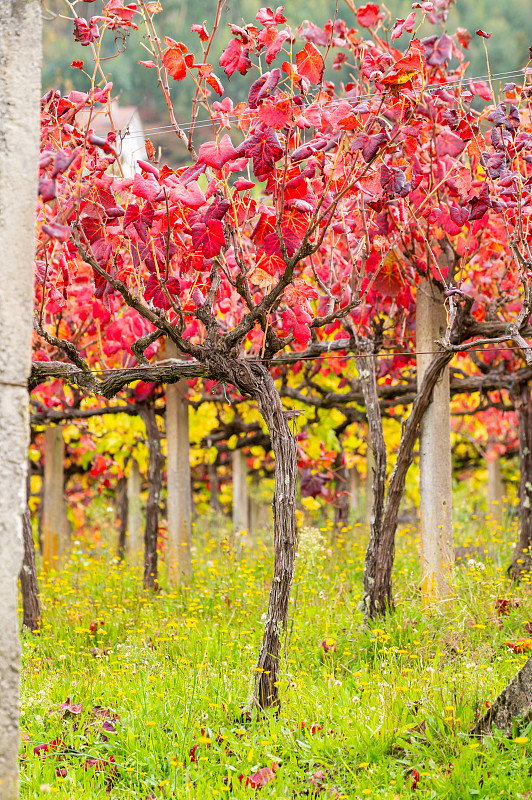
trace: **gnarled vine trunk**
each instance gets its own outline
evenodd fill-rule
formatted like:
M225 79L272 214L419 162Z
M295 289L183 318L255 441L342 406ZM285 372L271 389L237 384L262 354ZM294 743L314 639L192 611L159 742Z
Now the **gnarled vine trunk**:
M393 541L387 543L387 547L383 546L384 509L386 490L387 453L385 443L377 388L375 356L366 348L367 355L356 359L357 369L361 383L369 426L369 438L372 447L374 464L373 479L373 502L370 518L370 537L366 553L363 582L364 586L363 607L364 621L374 616L377 609L384 611L393 604L390 580L389 585L380 583L381 576L386 570L388 562L394 558Z
M296 442L290 428L274 381L266 369L262 367L256 397L260 411L268 427L275 459L275 492L273 502L274 532L274 575L271 588L261 650L257 663L252 694L249 703L250 707L268 708L280 706L278 684L282 632L287 629L289 601L295 566L295 559L297 546L296 507L297 473L297 455Z
M162 482L162 473L164 461L161 448L161 437L157 422L155 411L152 405L144 404L138 406L139 412L145 426L149 456L148 473L148 496L146 506L146 513L144 537L144 565L143 584L146 589L156 589L158 574L158 554L157 549L159 514L159 506Z
M371 530L364 575L364 614L366 619L371 619L378 615L385 614L393 605L392 582L392 572L395 553L395 536L400 502L404 492L406 476L411 463L422 417L431 400L432 390L442 372L453 356L453 352L443 351L435 355L425 372L409 416L403 427L395 465L389 480L384 509L381 508L382 498L382 464L375 467L374 488L379 490L379 495L375 496L371 522ZM368 418L371 426L372 444L375 430L380 427L379 442L382 431L382 421L378 404L366 399ZM373 444L376 458L382 458L382 444ZM374 391L371 375L367 380L366 391L372 395Z
M23 617L22 626L33 632L39 630L40 620L40 608L39 591L36 571L35 552L30 512L29 507L26 507L22 518L23 530L23 561L19 576L22 597L23 611Z
M532 402L529 384L523 384L514 392L514 401L519 421L519 454L520 476L520 489L519 493L521 526L519 540L516 545L513 559L508 571L509 575L515 580L520 580L525 573L529 574L532 567L532 557L531 553L532 545Z

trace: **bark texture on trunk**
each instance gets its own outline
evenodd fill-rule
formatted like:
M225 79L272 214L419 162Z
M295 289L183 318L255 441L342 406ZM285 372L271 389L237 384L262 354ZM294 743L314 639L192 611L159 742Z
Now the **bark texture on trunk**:
M275 458L275 491L273 503L274 527L273 533L274 547L274 573L268 606L261 649L254 675L254 684L248 705L248 709L255 708L279 707L279 692L278 685L281 637L287 626L290 594L294 573L297 544L296 505L297 475L297 451L296 442L286 419L292 414L283 410L280 395L268 370L262 363L240 360L232 355L223 355L213 350L205 365L205 372L214 379L235 385L242 393L255 399L268 429Z
M509 575L515 580L519 581L525 574L530 574L532 566L532 556L531 552L532 544L532 404L529 384L522 384L514 394L515 407L518 413L519 425L519 453L520 475L520 489L519 493L521 526L519 540L516 545L513 559L508 571Z
M386 489L387 455L378 396L376 373L376 359L368 348L366 358L357 358L356 363L364 397L368 422L374 462L372 488L373 503L370 516L370 537L365 557L364 578L363 614L365 622L375 615L376 601L381 609L386 611L388 607L393 607L391 583L382 590L380 583L380 574L383 568L383 558L393 558L394 553L385 552L382 547L385 497Z
M425 608L429 608L452 595L452 576L454 557L452 527L452 477L450 423L450 394L449 369L445 367L433 388L431 399L420 422L419 445L421 566L422 570L421 587L422 601ZM417 385L420 389L426 369L430 364L436 340L444 335L447 323L442 293L431 283L424 279L418 288L416 304Z
M127 481L127 477L121 477L117 483L115 500L116 514L119 525L119 530L117 550L117 554L120 561L124 559L126 550L127 538L128 510L128 502Z
M40 620L40 608L39 591L36 570L34 541L29 507L26 507L23 516L23 541L24 551L22 567L19 575L21 589L23 608L23 618L22 625L32 632L39 630Z
M148 496L146 506L146 516L144 536L144 565L143 584L146 589L158 589L158 554L157 547L159 520L159 509L162 481L162 473L164 461L161 448L161 437L154 408L150 404L139 405L139 413L145 425L149 456L148 473Z
M267 370L262 368L260 381L256 397L259 408L268 428L275 458L275 493L273 503L274 527L274 573L265 624L262 645L256 669L250 706L265 708L273 706L280 707L278 684L279 676L279 662L281 647L281 635L287 628L289 600L294 573L297 544L296 511L297 469L297 455L296 442L288 424L275 383Z
M498 696L484 715L477 723L470 733L479 736L491 733L493 728L500 730L507 736L512 736L514 718L520 715L524 728L532 717L532 657L527 660L525 664L515 677Z
M23 555L22 517L27 505L26 480L28 447L30 439L27 383L31 369L35 226L38 171L41 87L40 82L42 13L41 5L35 0L4 0L0 4L0 95L2 102L0 121L0 243L2 284L0 290L0 642L0 797L4 800L16 800L18 796L20 663L20 646L18 616L18 581Z

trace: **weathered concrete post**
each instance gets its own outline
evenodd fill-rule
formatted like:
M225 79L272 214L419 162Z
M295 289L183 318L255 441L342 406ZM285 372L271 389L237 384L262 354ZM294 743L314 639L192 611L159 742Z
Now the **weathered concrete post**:
M487 473L488 481L488 512L491 516L493 520L500 524L502 522L504 497L505 491L504 481L502 476L500 458L498 454L496 457L486 458Z
M65 533L64 480L64 447L63 430L61 426L47 426L45 433L44 472L43 544L43 563L46 573L51 569L59 570L61 563L61 555Z
M18 793L19 705L20 648L17 613L17 582L23 555L22 519L26 504L26 480L29 421L27 382L30 373L33 303L33 271L40 121L41 5L34 0L4 0L0 5L0 95L2 99L0 118L0 240L2 286L0 292L0 475L0 795L3 800L16 800Z
M189 414L186 396L186 381L181 381L176 384L169 384L166 388L166 415L165 419L167 446L167 518L168 522L167 543L167 573L168 583L173 586L189 580L191 575L191 514L192 510L190 458L189 451ZM170 358L178 358L178 351L174 344L167 340L165 344L165 355Z
M142 531L141 500L141 475L138 463L135 458L131 458L129 472L127 478L127 493L128 507L127 514L127 537L126 548L130 556L134 556L138 553L139 543Z
M236 552L240 551L241 547L245 542L245 538L250 529L248 487L248 476L247 457L241 448L233 451L232 456L233 509L233 532L234 548Z
M361 487L360 474L355 464L348 470L349 480L349 502L351 514L358 510L360 503L360 489Z
M419 440L421 555L422 561L422 598L425 608L450 596L453 561L452 524L452 473L451 460L449 371L447 366L434 388L432 399L421 421ZM418 287L416 306L417 383L418 388L437 348L436 340L442 337L446 328L446 315L442 297L434 285L424 279Z
M219 479L217 466L215 462L211 462L209 458L207 468L210 487L210 504L211 510L218 514L222 512L222 508L219 495L220 488L219 485Z
M367 527L369 528L371 524L371 517L373 508L374 496L373 485L375 465L375 457L372 444L370 430L368 426L367 437L366 466L365 499L365 518Z

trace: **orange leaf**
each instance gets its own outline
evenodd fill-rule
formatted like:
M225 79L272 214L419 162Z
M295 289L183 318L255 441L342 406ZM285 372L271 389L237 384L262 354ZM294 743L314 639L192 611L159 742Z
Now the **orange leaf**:
M424 52L423 47L418 40L413 40L410 44L408 52L394 64L388 76L384 77L381 82L387 85L400 86L410 82L417 73L423 71L424 65Z
M307 78L312 83L319 84L322 78L324 67L323 59L317 47L311 42L307 42L303 51L299 52L296 57L297 71L299 75Z
M259 267L255 267L249 276L249 282L261 288L268 287L272 285L274 281L274 277L269 273Z
M532 639L521 639L514 642L505 642L506 646L515 653L520 654L524 653L528 651L532 650Z
M185 78L188 68L192 67L194 58L193 54L184 53L180 47L170 47L164 54L162 59L164 65L174 80L179 81Z
M286 266L282 258L275 253L268 254L265 250L257 250L257 260L256 269L258 268L267 273L273 278L277 273L283 272Z
M271 98L266 98L259 108L259 119L270 127L279 130L286 126L292 118L293 110L291 99L287 98L282 100L275 100Z

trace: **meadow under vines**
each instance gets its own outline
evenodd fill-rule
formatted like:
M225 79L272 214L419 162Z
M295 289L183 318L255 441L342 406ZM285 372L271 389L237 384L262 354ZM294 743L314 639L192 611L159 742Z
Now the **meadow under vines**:
M396 577L397 612L362 632L359 604L366 535L360 523L345 528L334 553L329 549L330 527L304 527L290 611L288 655L283 643L282 710L251 721L242 710L248 691L271 577L268 548L259 538L242 560L230 564L219 529L198 530L193 583L186 590L143 591L137 565L116 562L110 515L101 507L102 541L77 540L62 574L39 575L44 609L41 634L23 640L21 797L30 799L50 795L67 798L184 798L251 797L260 786L260 798L300 797L373 798L529 798L532 767L531 726L516 726L512 740L496 735L479 741L468 736L473 722L526 660L532 629L530 586L526 577L519 588L509 583L505 573L516 534L516 523L507 517L500 527L492 519L474 518L455 532L458 544L481 549L456 567L456 596L444 612L422 615L416 533L412 527L399 532ZM480 561L482 548L494 556Z

